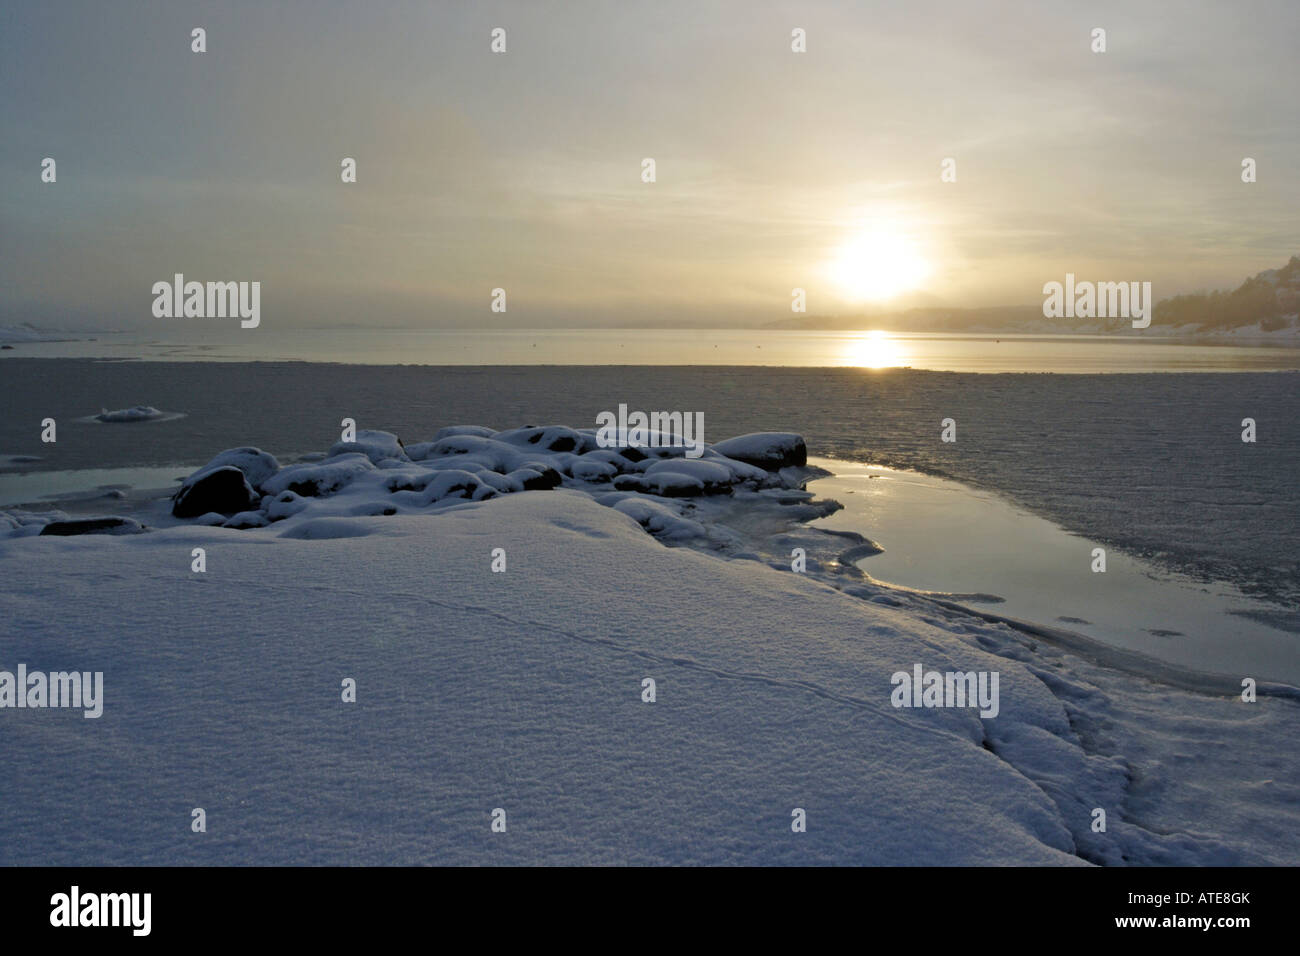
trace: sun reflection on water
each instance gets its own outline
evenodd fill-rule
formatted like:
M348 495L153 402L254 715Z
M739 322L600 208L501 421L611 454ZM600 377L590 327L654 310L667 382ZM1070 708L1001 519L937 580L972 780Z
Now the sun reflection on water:
M844 364L858 367L875 369L901 367L907 364L908 351L904 343L899 339L882 330L871 330L853 335L846 343L843 355Z

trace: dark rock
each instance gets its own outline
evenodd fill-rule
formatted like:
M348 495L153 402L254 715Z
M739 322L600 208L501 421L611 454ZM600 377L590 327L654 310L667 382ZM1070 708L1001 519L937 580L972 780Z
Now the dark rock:
M422 492L427 486L435 473L431 472L421 476L413 476L401 475L388 478L385 483L386 489L391 493L396 493L401 491L416 492Z
M559 486L562 482L562 475L554 469L549 467L536 468L528 467L512 473L513 477L521 478L524 490L549 490Z
M173 498L172 514L179 518L192 518L201 516L209 512L231 515L253 509L261 499L250 485L243 471L232 465L225 465L191 476Z
M104 533L134 533L143 530L139 524L132 519L120 517L106 517L50 522L43 527L39 534L65 536Z

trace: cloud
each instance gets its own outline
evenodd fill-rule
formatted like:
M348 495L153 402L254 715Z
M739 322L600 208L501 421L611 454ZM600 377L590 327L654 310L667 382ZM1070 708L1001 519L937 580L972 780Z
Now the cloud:
M835 305L834 289L818 288L826 261L864 219L886 217L923 243L937 260L926 300L978 305L1037 301L1042 282L1066 270L1156 279L1160 293L1234 283L1296 251L1291 213L1300 197L1295 37L1300 11L1292 2L1257 3L1246 10L1210 2L1102 3L1080 10L1026 1L991 8L958 1L871 6L834 3L370 3L35 5L14 8L0 40L5 97L0 163L8 200L0 212L0 273L10 314L99 312L107 326L148 324L149 285L174 273L261 280L283 323L467 324L482 316L492 287L511 290L510 323L761 322L786 309L795 284ZM39 159L50 154L60 162L56 186L39 183ZM1259 183L1242 185L1237 170L1247 154L1260 162ZM343 186L337 173L343 156L356 157L360 182ZM492 55L487 38L492 26L507 27L508 53ZM208 28L209 53L189 52L189 29ZM1087 49L1092 26L1108 29L1108 53ZM957 159L958 183L939 183L939 160ZM789 52L791 27L807 29L808 53ZM658 182L640 182L640 160L657 160Z

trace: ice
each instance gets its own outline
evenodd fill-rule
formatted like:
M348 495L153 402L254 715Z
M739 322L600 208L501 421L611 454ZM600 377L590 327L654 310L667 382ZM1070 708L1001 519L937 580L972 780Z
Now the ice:
M163 412L151 406L143 405L138 405L129 408L110 411L105 409L99 414L92 417L103 423L128 423L154 420L168 417L172 413Z

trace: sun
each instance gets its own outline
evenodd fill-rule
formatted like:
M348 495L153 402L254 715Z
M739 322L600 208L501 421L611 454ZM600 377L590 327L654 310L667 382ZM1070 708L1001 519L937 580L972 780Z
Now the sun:
M932 268L918 243L897 229L870 228L856 234L841 247L828 267L828 274L846 298L855 301L884 301L916 288L931 274Z

